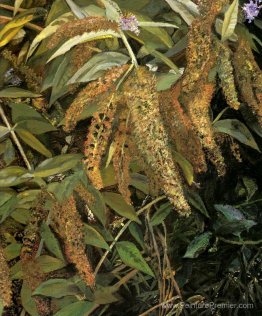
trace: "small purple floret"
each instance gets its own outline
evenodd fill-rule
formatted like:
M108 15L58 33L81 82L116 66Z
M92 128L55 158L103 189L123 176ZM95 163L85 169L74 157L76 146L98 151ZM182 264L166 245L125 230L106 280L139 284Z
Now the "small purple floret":
M120 20L120 28L123 30L130 31L136 34L137 35L139 35L140 31L138 27L138 21L135 15L130 15L125 17L123 16Z
M259 15L260 8L261 10L262 5L258 5L262 2L262 0L250 0L250 2L245 4L243 7L243 10L245 15L246 21L247 19L249 24L250 23Z

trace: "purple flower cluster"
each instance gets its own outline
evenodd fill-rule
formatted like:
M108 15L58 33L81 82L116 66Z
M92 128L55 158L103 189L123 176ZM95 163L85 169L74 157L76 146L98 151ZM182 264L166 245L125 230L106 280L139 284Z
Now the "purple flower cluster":
M132 32L136 34L137 35L139 35L140 31L138 27L138 21L135 15L128 15L130 16L125 16L121 17L120 22L120 28L123 30L127 30Z
M250 23L257 17L262 6L262 5L259 4L262 2L262 0L250 0L248 4L247 2L243 7L243 10L245 15L246 21L247 19L249 24Z

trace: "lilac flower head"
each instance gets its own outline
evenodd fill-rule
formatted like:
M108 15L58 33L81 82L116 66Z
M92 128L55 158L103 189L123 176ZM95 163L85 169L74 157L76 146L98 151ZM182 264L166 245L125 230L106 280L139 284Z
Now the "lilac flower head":
M128 15L126 16L122 16L120 20L120 28L123 30L127 30L133 32L137 35L139 35L140 31L138 27L138 21L135 15Z
M247 19L249 24L250 23L258 16L260 9L262 6L262 5L258 5L262 2L262 0L250 0L250 2L245 4L243 7L243 10L245 15L246 21Z

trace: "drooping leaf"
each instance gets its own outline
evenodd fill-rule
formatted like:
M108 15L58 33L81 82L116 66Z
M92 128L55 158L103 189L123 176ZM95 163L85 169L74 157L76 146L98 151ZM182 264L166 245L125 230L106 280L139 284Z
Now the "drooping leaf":
M126 203L126 202L122 196L122 195L116 193L110 192L104 192L103 195L105 202L108 205L117 213L122 216L132 220L136 222L140 223L140 221L134 209L134 207Z
M54 174L61 173L73 168L79 163L82 156L83 155L77 154L63 154L65 155L54 156L56 157L45 160L41 163L37 167L34 172L34 176L39 177L47 177Z
M86 224L84 226L85 239L85 243L91 245L95 247L103 248L108 250L109 248L108 244L106 242L100 233L94 228L90 225Z
M222 34L222 41L224 41L231 37L233 35L237 22L238 10L239 4L239 0L234 0L230 6L229 7L225 14L224 20L223 22L221 36Z
M196 258L204 251L205 251L209 244L210 238L212 237L212 233L211 232L208 232L204 233L195 237L190 243L187 248L185 255L182 257L187 258Z
M153 272L145 260L136 246L132 243L128 241L122 241L116 243L116 248L119 255L124 264L131 267L139 270L153 277L154 277L154 273Z
M54 34L59 27L60 25L60 23L66 23L72 15L72 13L70 12L66 12L68 13L63 14L56 19L47 26L36 36L34 38L31 44L27 54L27 59L33 54L40 42Z
M205 205L202 199L198 193L191 190L187 190L187 197L189 201L190 204L198 210L204 215L208 218L210 218L210 217L207 210Z
M41 228L41 237L43 238L46 248L59 259L64 260L64 258L59 242L50 228L46 223L42 223Z
M192 185L194 178L194 174L193 167L189 161L184 158L181 154L175 151L173 153L175 161L178 163L182 170L187 181L189 185Z
M104 286L99 286L94 293L94 302L97 304L101 305L113 303L118 301L119 299L115 293L117 290L114 286L110 286L102 287Z
M73 76L68 82L68 84L72 84L76 82L88 82L94 80L95 80L101 76L105 71L115 66L119 66L125 64L129 59L129 57L121 53L115 52L103 52L95 55L84 64Z
M16 87L7 87L7 88L0 90L0 97L5 98L28 98L26 97L34 98L39 97L42 95L34 93L30 91L26 90Z
M59 298L69 295L76 295L80 294L80 290L76 285L75 283L69 280L63 279L50 279L48 280L43 282L34 290L33 295L41 295L50 297Z
M175 12L181 15L181 16L188 25L191 25L195 17L192 12L192 11L189 10L182 0L165 0ZM191 3L191 8L195 7L195 10L197 10L197 8L192 1L186 1Z
M21 299L22 305L26 312L29 313L30 316L39 316L39 313L38 315L36 304L33 298L32 297L32 292L28 285L27 286L26 282L23 282L22 288L21 291Z
M137 223L133 222L132 221L128 227L129 230L131 235L133 236L135 240L139 243L142 248L146 247L145 246L144 240L143 233L140 227Z
M81 43L89 41L100 40L108 38L116 37L120 37L119 33L113 30L108 29L108 30L99 31L95 32L86 32L80 35L73 37L67 41L51 56L47 62L49 62L55 58L66 53L68 51L73 47Z
M54 316L81 316L85 315L86 316L91 315L91 314L96 307L97 306L94 302L82 301L78 301L80 302L75 302L64 307L56 313L55 312Z
M18 33L25 25L36 17L38 17L44 14L45 10L44 10L40 8L33 8L35 9L30 9L25 11L21 13L15 17L0 30L0 47L2 47L9 43Z
M27 172L27 170L21 167L15 166L10 166L0 170L0 187L5 187L14 186L27 181L31 178L32 178L32 175Z
M18 243L13 243L4 248L4 251L5 257L7 260L11 260L19 256L20 254L20 252L22 245Z
M42 255L36 259L36 261L40 266L42 270L44 273L48 273L53 271L61 269L66 266L66 263L63 261L57 258L46 255Z
M167 73L165 74L161 74L161 75L157 77L157 91L162 91L167 90L181 77L181 73Z
M224 120L220 120L216 122L213 126L217 132L225 133L235 138L242 143L260 152L260 151L256 142L252 135L248 129L243 123L236 119L226 119Z
M0 126L0 139L3 138L10 132L8 128L4 126Z
M172 210L172 205L168 202L169 203L162 204L152 217L150 221L150 224L153 226L160 225L158 224L162 223Z
M35 136L28 131L27 130L21 129L18 127L16 127L15 130L18 135L24 142L37 151L43 155L49 158L52 157L52 153L38 140Z

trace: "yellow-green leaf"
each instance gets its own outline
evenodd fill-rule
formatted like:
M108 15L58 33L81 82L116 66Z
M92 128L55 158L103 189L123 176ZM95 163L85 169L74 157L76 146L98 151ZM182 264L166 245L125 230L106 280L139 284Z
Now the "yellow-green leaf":
M153 277L154 277L154 273L153 272L145 260L136 246L132 243L128 241L122 241L116 243L116 248L119 255L124 264L131 267L139 270Z
M140 221L137 215L133 206L126 203L126 202L123 197L119 194L111 192L104 192L103 195L105 202L108 205L117 213L120 215L129 219L137 222L140 223Z
M28 131L23 129L17 129L16 131L18 135L24 142L37 151L45 156L49 158L52 157L52 153L38 140L35 136Z
M224 41L231 37L233 34L237 23L238 11L239 4L239 0L234 0L226 12L225 15L222 27L222 41Z
M119 33L113 30L107 29L109 30L105 30L94 32L95 31L90 32L86 32L80 35L73 37L69 40L64 43L49 59L47 62L49 62L55 58L66 53L68 51L73 47L81 43L91 41L100 40L108 38L116 37L120 37Z

